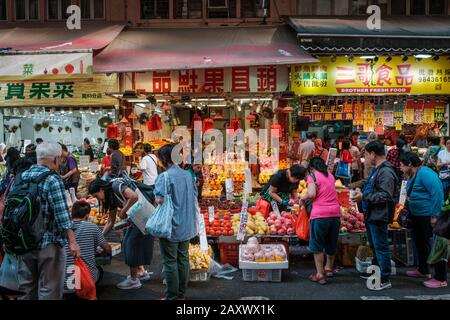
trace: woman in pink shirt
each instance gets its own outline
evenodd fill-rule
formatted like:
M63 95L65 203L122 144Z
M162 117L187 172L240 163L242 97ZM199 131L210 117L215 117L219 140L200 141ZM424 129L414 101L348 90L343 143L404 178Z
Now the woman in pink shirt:
M324 160L319 157L315 157L310 161L308 169L310 174L308 177L308 191L301 199L302 201L309 200L313 201L312 209L310 217L310 237L309 244L310 250L314 255L314 259L317 272L309 277L311 281L323 284L327 283L326 277L333 277L333 268L337 247L340 223L340 207L338 203L334 177L328 171ZM325 260L324 251L326 255L326 264L324 268Z

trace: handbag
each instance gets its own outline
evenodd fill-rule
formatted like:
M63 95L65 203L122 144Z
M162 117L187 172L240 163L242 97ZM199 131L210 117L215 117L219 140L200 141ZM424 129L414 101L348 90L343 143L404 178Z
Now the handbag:
M415 182L417 176L420 170L420 168L419 168L416 173L411 183L411 185L408 191L407 192L407 199L403 209L400 212L398 218L398 223L404 228L410 229L412 226L412 222L410 216L410 212L408 202L409 197L412 192Z
M336 174L336 177L340 178L347 179L351 178L350 168L350 164L340 160L338 163Z
M436 235L450 240L450 198L448 198L444 204L443 208L441 209L441 213L437 220L435 225L433 229L433 233Z
M19 290L20 285L18 275L18 269L19 264L17 256L10 254L6 253L3 259L0 269L0 291L7 291L8 294L13 295L24 295L25 293Z
M174 210L173 203L171 197L169 193L169 185L170 181L168 177L168 173L166 172L161 175L165 182L165 188L164 199L163 203L158 206L155 210L153 215L149 218L147 222L146 227L147 232L155 237L167 239L170 239L172 234L172 222Z
M313 201L312 199L307 199L309 200L303 201L306 212L309 219L310 216L312 211ZM316 195L318 191L318 189L317 180L314 174L315 173L311 173L310 175L312 178L316 187Z

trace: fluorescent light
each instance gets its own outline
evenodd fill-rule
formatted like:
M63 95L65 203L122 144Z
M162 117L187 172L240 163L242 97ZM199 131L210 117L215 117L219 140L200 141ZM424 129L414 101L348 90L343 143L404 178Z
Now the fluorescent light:
M134 106L141 108L146 108L146 105L142 103L138 103Z
M200 98L198 99L193 99L190 101L201 102L217 101L225 101L225 99L221 98L213 98L209 99L205 98Z
M414 56L416 57L414 58L421 59L425 59L433 57L431 56L433 55L425 54L418 54Z
M128 99L127 102L134 103L147 103L150 102L146 99Z
M167 101L168 100L157 100L157 104L158 103L164 102L163 103Z
M365 60L369 59L373 59L377 56L373 55L368 55L370 56L360 56L360 59L367 59Z

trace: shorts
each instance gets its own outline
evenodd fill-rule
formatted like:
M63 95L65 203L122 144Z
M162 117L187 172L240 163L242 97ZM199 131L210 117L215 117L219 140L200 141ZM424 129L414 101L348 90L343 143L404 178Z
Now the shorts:
M325 254L332 256L336 255L340 224L340 217L334 217L332 218L324 218L312 219L310 223L310 235L309 248L312 253L321 253L325 250Z

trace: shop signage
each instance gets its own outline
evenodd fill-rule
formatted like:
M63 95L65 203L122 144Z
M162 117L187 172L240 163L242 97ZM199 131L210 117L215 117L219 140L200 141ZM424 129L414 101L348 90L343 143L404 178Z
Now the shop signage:
M261 93L286 91L289 81L289 71L287 66L269 66L249 66L226 68L196 69L190 70L158 71L127 73L125 79L125 86L126 90L138 90L155 93L205 93L240 92L244 93L248 92Z
M45 79L41 77L39 81L26 81L0 82L0 107L41 106L97 106L101 105L108 106L116 105L118 103L117 99L107 96L106 93L118 91L117 74L112 74L108 76L103 74L95 74L88 80L77 81L71 80L55 80L50 76Z
M92 53L50 53L48 54L8 54L0 56L0 81L20 81L25 80L36 81L41 80L46 81L49 77L55 79L92 78L93 68L93 57Z
M320 63L296 65L292 67L291 78L291 88L296 94L307 95L333 95L337 94L346 95L415 94L419 95L430 94L445 94L450 92L450 62L448 57L443 56L439 60L425 59L418 61L411 57L406 61L402 61L402 57L395 56L388 62L385 57L380 57L377 62L372 63L357 57L350 63L346 57L337 57L335 62L331 62L331 57L320 57Z
M302 106L302 115L310 117L312 121L318 121L341 120L353 120L353 110L354 112L353 104L345 104L341 105L332 103L330 104L320 102L316 104L314 104L310 102L305 102Z

